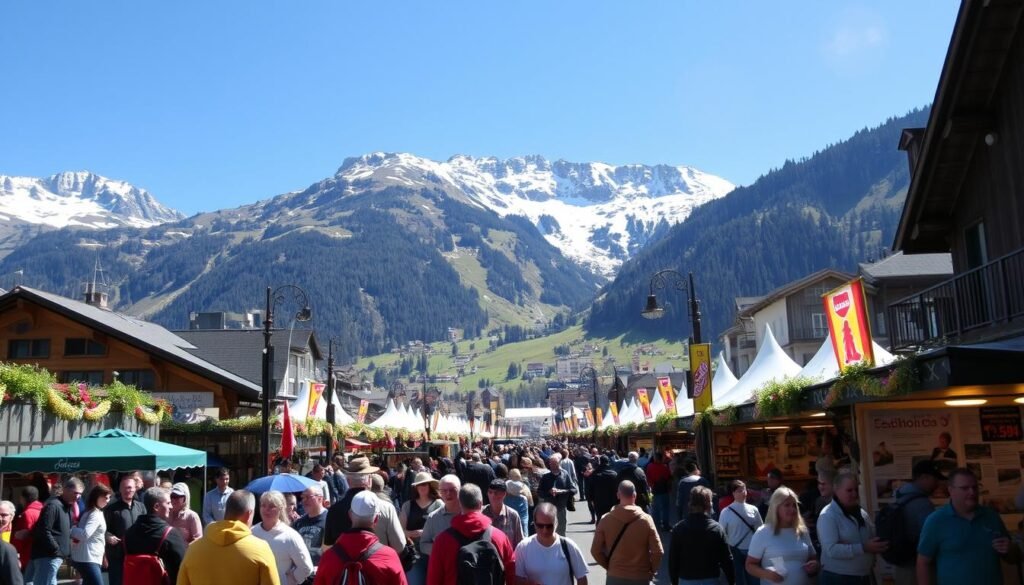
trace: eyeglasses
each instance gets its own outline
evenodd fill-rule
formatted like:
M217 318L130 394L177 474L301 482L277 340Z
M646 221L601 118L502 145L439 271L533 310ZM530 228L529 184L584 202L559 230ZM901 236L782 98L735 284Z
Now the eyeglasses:
M535 524L536 529L553 530L555 525L552 523L535 523Z

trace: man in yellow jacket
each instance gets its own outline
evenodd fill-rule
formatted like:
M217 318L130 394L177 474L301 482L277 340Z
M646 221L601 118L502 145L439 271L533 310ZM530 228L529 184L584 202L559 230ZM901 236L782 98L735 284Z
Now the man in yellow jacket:
M280 585L275 559L267 542L252 535L250 530L255 510L255 499L252 493L245 490L237 490L229 496L225 506L224 520L211 523L205 529L204 535L189 546L179 571L177 585Z

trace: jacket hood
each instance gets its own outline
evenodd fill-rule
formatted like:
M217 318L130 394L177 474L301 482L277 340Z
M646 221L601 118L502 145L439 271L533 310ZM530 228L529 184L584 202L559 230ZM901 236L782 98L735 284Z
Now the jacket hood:
M898 488L894 494L897 498L915 495L927 495L915 485L912 483L906 483Z
M188 485L184 482L174 483L171 490L178 489L183 491L185 495L185 500L184 505L182 511L189 510L191 502L191 491Z
M624 506L620 504L613 507L610 513L613 517L623 522L628 522L636 518L639 518L643 513L642 509L638 506L634 505Z
M492 525L491 519L480 512L472 512L468 514L461 514L456 516L452 519L451 526L464 536L468 537L483 531Z
M209 538L210 541L219 546L227 546L231 545L245 537L251 535L251 531L249 527L242 522L234 520L224 520L211 523L204 529L204 538Z

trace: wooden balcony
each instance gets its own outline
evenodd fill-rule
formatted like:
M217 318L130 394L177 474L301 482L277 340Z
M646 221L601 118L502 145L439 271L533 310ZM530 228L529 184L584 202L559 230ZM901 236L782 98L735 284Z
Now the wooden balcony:
M948 280L891 304L887 308L888 327L893 350L940 346L961 343L978 342L1010 335L1017 331L1024 331L1024 248L1018 250L972 270L959 274Z

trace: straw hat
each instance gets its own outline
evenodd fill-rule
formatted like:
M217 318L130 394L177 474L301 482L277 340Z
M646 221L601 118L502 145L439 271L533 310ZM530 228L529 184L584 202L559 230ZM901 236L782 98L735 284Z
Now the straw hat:
M380 469L370 465L369 459L365 456L356 456L351 459L345 469L345 474L358 475L363 475L375 473Z
M413 481L411 485L415 488L417 486L426 483L430 483L436 490L439 485L439 481L433 477L430 473L425 471L421 471L416 474Z

